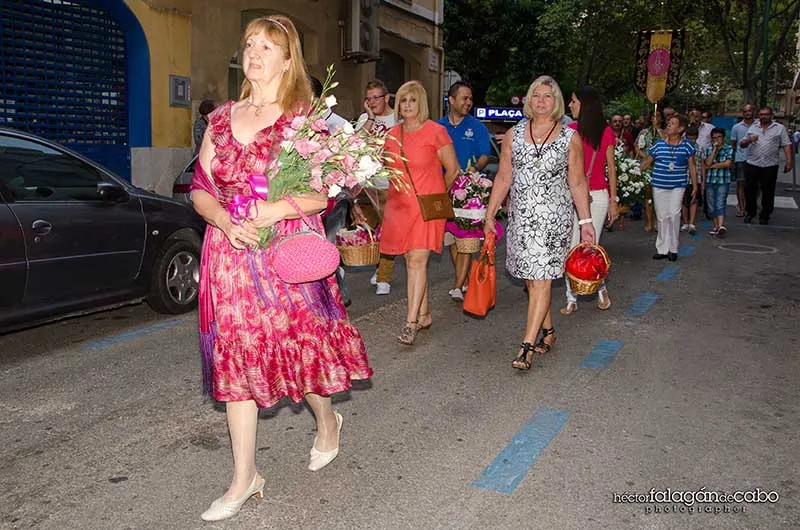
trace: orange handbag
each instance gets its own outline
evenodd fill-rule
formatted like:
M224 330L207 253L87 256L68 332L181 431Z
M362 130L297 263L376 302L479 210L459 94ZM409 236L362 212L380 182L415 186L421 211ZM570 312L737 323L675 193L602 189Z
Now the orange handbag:
M467 291L464 298L463 311L478 316L485 316L491 308L495 307L496 299L496 278L495 255L495 233L488 233L486 237L482 248L478 257L471 266Z

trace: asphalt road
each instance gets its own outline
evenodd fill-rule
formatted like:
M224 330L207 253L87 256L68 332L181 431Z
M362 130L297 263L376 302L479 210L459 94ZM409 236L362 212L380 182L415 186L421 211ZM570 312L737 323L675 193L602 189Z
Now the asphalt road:
M285 404L262 412L259 424L257 463L267 482L264 500L251 499L234 519L214 524L201 522L198 515L225 490L230 477L231 459L223 406L201 399L195 314L164 318L142 304L0 336L0 528L83 529L486 529L673 529L680 528L761 529L800 528L800 371L797 317L800 306L800 212L779 208L770 226L746 225L730 218L727 240L682 236L682 256L673 264L652 260L653 236L643 233L641 220L602 237L615 265L609 284L614 306L600 313L588 299L572 317L555 316L559 339L552 353L537 359L530 373L515 371L509 366L523 331L526 297L518 283L499 273L497 307L484 321L466 317L447 295L451 273L448 259L435 260L430 274L434 324L410 349L394 342L404 317L404 275L398 266L394 291L387 298L373 295L368 270L347 272L354 302L349 311L364 337L375 371L374 379L335 399L345 418L339 459L317 474L305 469L314 434L311 414L301 405ZM707 495L692 492L752 492L758 488L776 502L707 503ZM669 490L679 501L662 503L622 496ZM553 289L553 309L562 307L564 290L560 282Z

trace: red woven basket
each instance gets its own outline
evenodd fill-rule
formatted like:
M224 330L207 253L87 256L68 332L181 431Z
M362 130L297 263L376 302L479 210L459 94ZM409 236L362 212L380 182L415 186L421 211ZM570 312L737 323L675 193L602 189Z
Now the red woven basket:
M565 265L565 273L572 289L577 295L588 295L596 293L603 283L611 268L611 261L605 249L600 245L593 243L580 243L570 250Z

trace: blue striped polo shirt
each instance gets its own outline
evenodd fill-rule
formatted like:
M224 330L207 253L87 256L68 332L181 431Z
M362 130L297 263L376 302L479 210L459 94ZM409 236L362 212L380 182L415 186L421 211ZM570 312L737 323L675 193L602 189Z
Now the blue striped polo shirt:
M653 187L664 189L673 189L687 186L689 182L689 158L695 155L696 149L689 140L683 139L679 145L668 144L665 140L659 139L650 147L648 153L654 159L652 179Z

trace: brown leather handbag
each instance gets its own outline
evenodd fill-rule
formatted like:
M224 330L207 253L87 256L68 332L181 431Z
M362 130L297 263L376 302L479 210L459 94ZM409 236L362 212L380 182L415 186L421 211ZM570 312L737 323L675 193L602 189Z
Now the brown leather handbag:
M418 193L409 169L403 147L404 140L403 135L403 127L401 124L400 129L400 152L406 172L409 177L417 199L423 220L427 221L439 219L449 219L455 217L450 198L447 192L442 193L426 194L421 195Z

